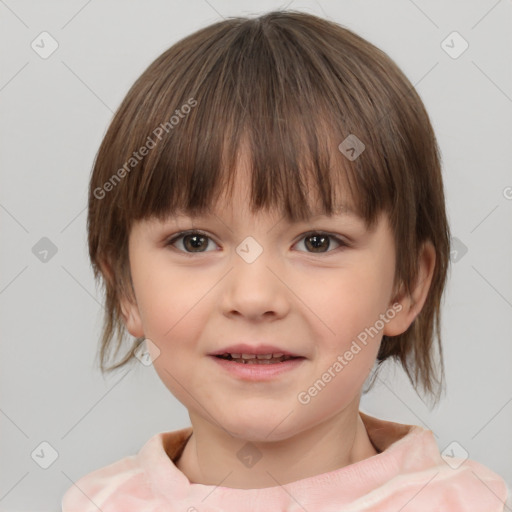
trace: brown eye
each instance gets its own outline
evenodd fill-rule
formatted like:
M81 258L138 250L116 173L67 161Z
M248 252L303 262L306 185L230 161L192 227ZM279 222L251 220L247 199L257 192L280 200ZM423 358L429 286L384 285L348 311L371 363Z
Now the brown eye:
M313 252L323 252L329 248L330 243L328 237L324 235L314 235L306 237L306 247Z
M175 246L181 251L188 254L193 253L210 252L206 250L210 245L211 238L205 234L197 231L191 231L180 233L165 244Z
M207 248L208 244L207 238L202 235L198 235L194 234L195 235L185 235L183 238L184 247L192 252L203 252Z
M331 240L335 240L335 246L345 246L349 245L336 236L323 233L312 232L305 235L301 242L304 240L304 246L306 247L306 251L312 253L321 253L332 252L331 245L332 245Z

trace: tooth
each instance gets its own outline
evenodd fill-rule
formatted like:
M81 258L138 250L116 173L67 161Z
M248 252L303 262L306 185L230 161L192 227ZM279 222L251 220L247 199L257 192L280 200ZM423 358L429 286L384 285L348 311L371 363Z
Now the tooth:
M259 359L270 359L272 358L272 354L258 354L256 357Z
M231 353L231 357L234 359L238 359L241 358L241 354L237 354L233 353L232 355Z
M275 353L273 354L272 354L274 358L278 358L283 356L285 354L281 353Z
M240 356L244 359L252 359L256 358L256 355L252 354L243 354Z

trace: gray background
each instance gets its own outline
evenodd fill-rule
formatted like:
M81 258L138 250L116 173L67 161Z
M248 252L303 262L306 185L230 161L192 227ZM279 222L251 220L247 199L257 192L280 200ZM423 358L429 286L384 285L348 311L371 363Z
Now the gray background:
M432 412L410 387L402 371L391 366L361 403L362 411L386 419L433 429L441 451L455 440L472 458L490 467L512 484L512 229L512 159L510 149L512 140L511 1L422 1L418 0L293 2L205 0L124 2L120 0L26 1L0 0L1 75L0 80L1 179L0 196L1 247L0 302L2 342L0 364L0 509L14 511L59 511L62 494L82 475L135 452L155 433L189 426L187 411L167 391L151 368L139 364L104 378L94 365L102 317L102 293L96 289L86 251L86 203L88 179L94 157L112 115L133 82L154 58L180 38L223 17L261 13L282 7L307 11L341 23L386 51L402 68L422 96L438 136L442 152L449 218L456 249L443 309L443 329L448 395ZM468 42L469 48L456 59L446 53L441 43L455 30ZM30 47L33 40L42 47L40 32L48 31L59 46L46 60ZM41 262L41 238L47 237L58 251ZM38 465L51 462L51 449L39 443L48 442L59 456L46 470ZM452 52L460 50L462 42L451 39Z

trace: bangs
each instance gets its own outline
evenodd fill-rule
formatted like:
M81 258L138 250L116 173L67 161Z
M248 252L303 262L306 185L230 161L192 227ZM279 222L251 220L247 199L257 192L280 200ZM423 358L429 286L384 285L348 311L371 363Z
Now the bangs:
M278 19L268 23L235 19L208 28L208 39L199 31L171 48L149 67L132 89L140 91L119 113L126 121L125 161L131 153L143 145L152 146L147 155L129 174L130 185L119 183L116 199L128 230L133 221L153 217L163 219L177 213L199 215L210 211L220 199L230 200L241 157L248 158L251 171L250 209L277 209L291 222L307 220L313 212L328 215L336 214L340 203L346 204L370 226L380 210L391 207L392 176L386 169L385 149L375 133L386 129L386 120L379 119L383 106L391 101L382 93L382 83L371 91L376 72L361 68L356 76L351 69L354 58L347 47L325 53L325 32L322 41L316 41L314 34L305 35L295 26L274 26ZM365 149L357 158L350 160L338 147L350 134L363 142ZM373 107L370 94L384 96L379 99L380 111Z

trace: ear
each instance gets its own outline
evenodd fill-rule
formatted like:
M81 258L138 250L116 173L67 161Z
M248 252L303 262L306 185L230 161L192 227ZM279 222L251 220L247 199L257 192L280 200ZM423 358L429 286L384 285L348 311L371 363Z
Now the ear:
M139 338L144 336L144 332L141 319L140 314L137 303L133 302L129 299L124 296L120 301L120 305L122 314L126 328L132 336Z
M419 257L418 266L418 275L410 294L408 294L401 288L390 305L394 305L395 311L399 311L397 315L387 323L382 334L389 336L396 336L401 334L407 330L421 310L426 300L431 284L435 266L436 255L434 246L430 241L426 241L422 246Z
M119 299L122 316L126 328L131 335L135 337L144 337L142 323L138 306L135 300L132 300L124 295ZM114 274L110 265L108 262L103 260L99 264L102 273L107 281L113 286L114 281Z

